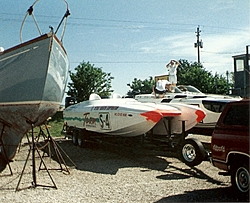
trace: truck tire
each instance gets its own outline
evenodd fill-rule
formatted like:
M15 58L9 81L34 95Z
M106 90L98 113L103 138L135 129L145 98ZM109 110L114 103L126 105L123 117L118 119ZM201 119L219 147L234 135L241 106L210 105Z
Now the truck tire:
M180 160L186 164L187 165L191 167L198 165L205 159L205 151L204 147L200 141L194 138L189 138L191 139L185 139L183 144L181 146L180 153L179 151Z
M231 174L231 181L233 188L237 190L240 194L245 194L246 196L249 192L249 166L246 165L248 164L239 163L237 164L230 167L232 167Z

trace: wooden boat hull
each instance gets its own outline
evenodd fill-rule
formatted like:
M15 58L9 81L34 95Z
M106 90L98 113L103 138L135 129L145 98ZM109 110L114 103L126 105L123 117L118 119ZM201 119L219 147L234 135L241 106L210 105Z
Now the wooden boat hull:
M68 75L69 62L65 50L59 41L53 33L48 33L37 38L16 46L5 51L0 56L0 73L1 77L0 84L0 133L4 127L4 133L1 135L8 160L14 157L18 145L22 138L31 128L31 124L28 124L27 121L32 122L36 126L42 124L46 119L54 114L58 109L62 100ZM5 122L9 126L4 126ZM4 151L0 148L1 153Z

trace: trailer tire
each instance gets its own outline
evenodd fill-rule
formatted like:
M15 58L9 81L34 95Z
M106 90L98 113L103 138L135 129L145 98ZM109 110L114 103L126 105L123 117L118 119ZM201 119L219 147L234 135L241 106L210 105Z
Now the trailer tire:
M82 147L83 147L84 140L84 136L81 134L79 134L77 138L77 146Z
M191 167L198 165L205 159L205 151L204 147L200 141L194 138L189 138L191 139L185 139L182 145L181 144L181 148L179 151L180 156L180 160L186 164L187 165Z
M78 135L78 130L74 129L73 131L72 138L72 143L75 145L77 145Z

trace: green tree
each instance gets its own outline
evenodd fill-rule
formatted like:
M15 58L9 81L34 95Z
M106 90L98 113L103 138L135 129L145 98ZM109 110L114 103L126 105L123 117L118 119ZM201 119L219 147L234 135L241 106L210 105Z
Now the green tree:
M186 60L181 59L179 60L180 64L177 69L177 85L190 85L194 86L204 93L221 94L227 94L229 89L232 88L232 83L228 82L228 80L223 76L218 74L212 75L211 71L207 71L202 65L202 64L196 62L192 63L190 63ZM135 78L132 82L132 84L128 84L132 90L131 90L126 94L129 96L133 96L137 94L147 94L152 92L152 87L155 83L152 76L150 76L149 80L142 80Z
M87 63L83 61L82 63L75 68L75 72L69 71L69 74L72 82L68 82L68 87L69 89L67 93L70 96L75 97L78 102L88 100L91 93L95 93L101 96L102 97L106 97L110 96L111 92L113 92L113 90L111 90L111 81L115 78L111 76L111 73L106 73L102 71L102 68L95 67L88 62Z
M227 80L224 76L217 74L215 74L215 76L210 72L205 69L201 64L196 62L192 63L190 63L186 60L179 60L180 64L177 69L177 75L178 83L176 84L188 85L192 85L196 87L201 91L205 93L225 94L227 93L229 88L233 86L230 82L229 84Z
M212 93L219 94L227 94L229 89L231 89L233 85L234 84L228 83L228 82L225 77L224 77L221 75L219 75L216 73L213 79L213 83L214 85L212 91Z
M150 76L149 79L146 79L142 81L142 80L135 78L134 79L132 82L132 84L128 84L128 86L133 90L129 90L127 93L128 96L133 96L139 94L148 94L152 92L152 86L154 85L154 81L153 77Z

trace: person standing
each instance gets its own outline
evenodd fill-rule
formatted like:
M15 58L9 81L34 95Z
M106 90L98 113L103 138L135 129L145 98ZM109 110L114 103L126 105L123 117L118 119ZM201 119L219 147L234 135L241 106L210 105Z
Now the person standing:
M169 82L174 86L176 86L177 82L177 68L180 63L179 62L175 60L171 60L166 66L166 68L169 68Z

